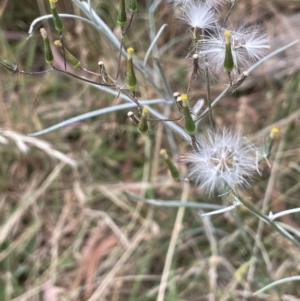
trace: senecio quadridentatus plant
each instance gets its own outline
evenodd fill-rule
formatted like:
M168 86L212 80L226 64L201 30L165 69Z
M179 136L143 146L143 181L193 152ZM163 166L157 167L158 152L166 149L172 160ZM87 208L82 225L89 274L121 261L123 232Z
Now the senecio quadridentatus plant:
M269 48L268 39L265 33L261 32L259 25L239 25L229 24L230 16L236 4L237 0L166 0L173 10L179 13L178 22L186 24L191 34L191 41L186 57L191 59L191 74L185 91L173 93L158 58L154 60L156 70L148 64L149 55L159 56L154 47L164 29L165 25L156 33L143 61L134 56L134 45L124 45L124 37L134 24L134 17L138 8L138 0L119 0L118 12L116 16L116 24L120 27L121 39L117 38L113 32L94 11L90 1L71 0L80 8L87 18L78 16L57 13L56 0L49 0L51 14L38 18L33 22L29 31L31 37L37 23L45 19L52 19L59 38L53 43L61 52L64 59L64 68L58 68L55 64L55 59L46 30L41 27L40 32L44 45L45 59L50 68L41 72L31 72L20 70L17 64L0 57L0 65L14 73L36 75L52 71L56 71L88 83L106 92L124 99L126 103L86 113L64 121L49 128L30 135L38 136L78 121L112 112L137 107L138 115L130 111L128 115L136 125L139 133L147 135L154 120L162 122L174 133L178 134L191 145L191 149L184 154L181 161L187 163L190 169L188 178L194 180L200 191L206 191L207 195L217 194L227 195L233 202L232 206L208 214L214 214L231 210L242 203L252 212L296 244L295 239L282 228L241 197L240 191L249 185L256 173L260 174L260 161L269 159L275 137L278 132L277 128L272 129L262 146L257 147L245 137L242 131L231 128L216 128L212 110L227 93L233 93L257 67L267 60L297 43L297 40L268 54ZM86 69L76 57L69 51L64 38L64 28L63 18L76 18L95 27L118 51L116 62L115 74L109 74L103 61L99 61L94 71ZM196 105L191 109L189 102L191 95L191 84L195 79L206 83L206 108ZM160 98L152 100L140 100L137 96L138 82L137 71L157 92ZM222 73L227 74L228 82L223 92L215 99L211 100L211 82ZM176 105L182 117L179 121L163 115L155 108L155 104ZM165 149L159 151L174 180L181 180L179 171ZM95 81L70 71L72 67L86 73L99 76L99 80ZM158 6L162 4L164 0L156 0L149 9L149 16L153 15ZM207 116L209 121L208 129L199 130L199 124ZM228 12L224 20L220 21L219 13L223 6L228 7ZM121 70L121 61L125 57L127 61L126 73ZM157 76L162 80L156 81Z

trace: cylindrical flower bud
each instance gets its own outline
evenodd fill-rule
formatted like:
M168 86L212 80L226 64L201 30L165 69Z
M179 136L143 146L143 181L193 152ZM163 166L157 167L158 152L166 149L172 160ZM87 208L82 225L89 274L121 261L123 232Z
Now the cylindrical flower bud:
M75 68L79 68L81 64L79 60L64 47L64 49L65 59ZM55 40L57 41L54 41L55 46L63 53L63 48L61 43L60 40Z
M274 139L275 136L279 134L279 129L275 127L274 129L273 127L270 133L270 138L273 139Z
M136 90L137 82L135 75L132 56L134 52L134 49L131 47L127 49L127 72L126 76L127 88L132 91Z
M60 17L57 12L55 2L57 2L57 0L49 0L51 11L52 14L55 27L56 30L58 31L62 31L64 27L63 23Z
M137 0L129 0L129 9L131 13L135 13L137 10Z
M142 111L142 115L137 128L139 133L144 134L146 134L148 131L148 125L147 120L148 110L145 106Z
M171 174L171 175L174 180L178 180L180 176L180 175L178 170L172 161L169 157L165 149L161 149L163 150L160 150L160 154L164 160Z
M45 59L48 64L52 65L54 59L53 56L49 41L46 30L43 28L41 28L40 31L41 34L43 39L44 45Z
M270 157L274 143L274 139L277 134L278 136L279 131L278 128L272 128L270 133L261 149L259 149L257 154L258 156L258 161L265 160L266 160L268 165L270 166L268 159Z
M0 55L0 65L2 66L9 71L13 73L18 73L19 71L19 69L17 63L8 61L3 58Z
M55 5L55 2L59 1L57 0L49 0L51 10L52 9L56 7Z
M224 34L225 42L225 56L223 66L225 71L230 72L232 71L234 67L234 63L232 54L231 45L231 33L229 30L225 30Z
M127 21L127 17L125 7L125 0L120 0L119 3L120 3L119 8L117 19L117 23L120 27L124 27Z
M183 112L185 119L185 129L187 133L191 135L195 133L196 129L195 123L190 112L190 110L188 104L188 98L187 94L182 94L181 97L182 104L183 108Z
M277 128L272 128L272 129L269 136L265 146L265 150L266 150L264 155L265 155L266 159L267 158L270 156L274 142L274 137L279 134L279 129Z

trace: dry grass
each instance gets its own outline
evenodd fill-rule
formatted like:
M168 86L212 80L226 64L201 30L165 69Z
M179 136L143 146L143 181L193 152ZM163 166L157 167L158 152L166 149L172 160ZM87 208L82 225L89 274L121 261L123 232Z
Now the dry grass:
M209 300L300 300L300 283L292 282L253 297L253 292L274 280L300 274L299 249L270 228L259 223L258 219L241 207L231 214L218 215L210 219L201 219L197 209L183 209L151 206L144 203L143 199L166 200L186 200L219 205L223 199L205 196L191 185L188 199L182 183L173 182L158 157L158 150L165 147L178 158L187 147L177 136L172 149L172 140L167 140L164 125L159 123L148 137L141 137L127 119L124 111L82 122L42 137L52 145L26 135L76 115L103 107L117 104L122 101L82 83L53 72L37 77L10 74L0 69L0 116L1 120L0 143L1 156L0 217L0 300L30 301L89 300L135 301L140 300L190 301ZM275 147L279 151L271 157L272 170L266 166L263 174L244 195L246 200L260 209L277 212L298 206L300 189L299 114L299 56L295 47L260 68L236 94L226 96L216 108L215 113L217 125L232 125L244 129L253 140L259 141L275 125L281 129ZM37 33L31 41L26 41L26 32L31 21L48 10L47 2L30 0L25 7L22 1L4 1L1 5L0 55L18 62L21 69L38 71L46 68L43 57L42 43ZM237 19L251 13L250 25L258 19L269 32L272 47L277 48L299 36L298 16L300 9L300 1L278 1L240 0L235 15ZM108 70L114 74L117 52L91 27L78 21L67 19L65 37L68 46L80 59L83 65L93 67L100 58L105 62ZM190 43L182 41L175 44L163 54L162 61L173 90L180 90L186 88L186 60L181 59ZM139 57L143 58L150 41L145 23L147 16L143 9L145 0L140 2L140 10L134 24L138 30L129 34L124 45L134 44ZM185 33L185 29L177 25L168 6L163 4L157 14L157 28L166 21L170 24L159 41L159 47L176 36ZM113 29L116 11L112 1L92 1L93 6ZM143 81L138 92L146 99L156 96L156 92ZM299 213L282 217L281 221L295 228L299 228ZM80 13L71 1L59 1L59 11ZM205 95L205 84L193 83L193 101ZM222 82L214 84L212 96L217 96L224 86ZM46 22L44 26L57 38L51 23ZM179 163L181 173L186 175L186 167ZM65 166L76 162L77 168Z

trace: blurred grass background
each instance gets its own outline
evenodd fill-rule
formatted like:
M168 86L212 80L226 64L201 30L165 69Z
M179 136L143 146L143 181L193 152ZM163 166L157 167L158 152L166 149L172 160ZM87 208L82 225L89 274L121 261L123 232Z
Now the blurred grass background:
M170 149L162 124L155 123L149 137L141 137L126 117L127 112L122 111L85 121L43 136L57 149L77 160L79 165L77 169L65 167L34 147L24 156L15 144L1 145L0 224L0 300L93 300L108 300L119 301L156 300L165 259L177 212L176 208L158 208L138 202L128 192L152 199L181 200L182 184L171 181L165 166L158 159L157 150L164 146L173 154L183 175L187 173L186 167L179 163L179 157L186 149L186 144L178 138L176 150ZM195 209L187 209L172 264L165 300L175 301L184 300L300 300L300 285L296 281L286 284L255 297L245 294L245 289L253 292L274 280L300 274L300 251L268 227L264 227L255 255L253 249L259 221L245 210L239 209L230 214L218 215L207 221L202 220ZM265 197L270 199L269 208L273 213L299 206L300 180L299 124L300 58L297 46L263 65L235 94L226 96L217 107L214 114L218 126L229 125L243 129L252 139L259 142L268 132L268 125L278 125L281 134L275 145L275 150L280 145L276 171L265 166L264 172L245 193L246 199L260 208ZM121 99L115 98L84 83L54 72L37 76L12 75L0 68L0 109L1 127L26 134L40 130L68 118L93 110L121 103ZM0 55L19 64L20 69L28 71L40 71L48 68L44 61L42 40L37 29L31 39L27 40L29 26L34 19L49 12L48 1L19 1L11 0L0 3ZM282 1L239 0L232 17L235 22L259 23L267 30L273 50L300 37L300 0ZM159 49L177 36L185 35L162 54L161 60L173 91L183 91L187 87L189 62L184 58L190 42L186 29L178 23L169 6L163 2L156 14L156 28L165 23L170 24L158 42ZM77 20L64 19L65 29L64 35L67 48L79 57L83 66L96 71L99 59L104 61L109 73L114 74L118 54L94 28ZM139 1L139 9L130 31L124 41L125 47L134 46L138 57L143 58L150 43L147 8L153 1ZM115 33L120 34L116 24L117 2L94 0L92 6ZM191 187L188 201L221 204L221 198L208 196ZM70 1L58 1L58 12L80 14L79 9ZM156 92L140 79L139 96L143 99L156 98ZM204 82L193 82L192 93L194 101L206 95ZM282 221L295 228L300 228L299 215L281 217ZM58 38L51 21L43 21L52 41ZM225 86L222 79L213 86L212 96L217 96ZM252 277L247 273L252 255L256 256L256 268ZM56 52L56 65L62 66L63 61ZM271 158L271 164L275 159L275 153Z

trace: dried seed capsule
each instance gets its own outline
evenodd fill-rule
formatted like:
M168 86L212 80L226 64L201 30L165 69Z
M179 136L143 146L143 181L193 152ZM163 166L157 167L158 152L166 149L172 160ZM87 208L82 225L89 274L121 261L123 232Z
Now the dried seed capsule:
M98 65L100 68L100 74L104 83L107 83L109 78L108 75L108 74L104 65L104 62L103 61L100 61L99 60Z
M127 117L128 117L134 122L137 127L140 121L134 114L132 111L130 111L127 113Z

